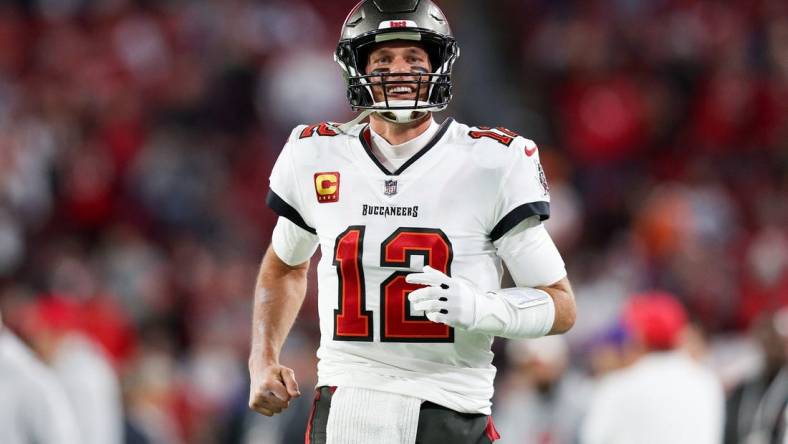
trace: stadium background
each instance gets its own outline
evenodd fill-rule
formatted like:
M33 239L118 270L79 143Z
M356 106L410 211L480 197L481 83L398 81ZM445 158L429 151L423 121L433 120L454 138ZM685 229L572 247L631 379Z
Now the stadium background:
M351 119L338 68L330 58L343 18L355 1L17 0L0 5L0 305L5 323L32 343L44 330L56 335L75 328L95 338L108 353L123 385L126 419L139 442L296 442L302 436L309 399L275 421L247 413L247 366L253 281L276 218L264 205L269 171L290 129L297 124ZM593 378L616 364L618 308L631 292L653 288L669 289L683 301L695 322L693 348L729 388L756 366L760 355L748 331L757 316L788 306L788 5L784 1L616 0L600 1L442 0L463 52L455 70L455 99L447 113L469 124L508 127L538 142L554 202L549 228L564 256L578 299L578 324L567 337L573 372ZM313 385L317 337L316 284L311 278L307 300L281 360L295 369L302 387ZM499 390L521 370L498 340Z

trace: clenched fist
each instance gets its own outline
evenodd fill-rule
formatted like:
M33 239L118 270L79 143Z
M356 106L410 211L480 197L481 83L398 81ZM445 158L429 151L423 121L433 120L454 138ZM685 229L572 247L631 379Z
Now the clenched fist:
M291 400L301 395L292 369L276 364L269 365L250 365L250 372L251 382L250 387L249 408L266 416L272 416L281 412L288 407Z

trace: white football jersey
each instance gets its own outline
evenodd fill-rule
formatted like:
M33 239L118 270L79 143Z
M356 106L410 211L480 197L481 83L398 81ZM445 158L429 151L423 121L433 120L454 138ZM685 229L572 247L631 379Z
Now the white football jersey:
M319 351L318 386L357 386L419 397L460 412L489 414L495 373L491 353L492 336L465 331L429 321L422 313L413 312L406 295L420 286L407 283L404 276L429 265L452 276L467 279L483 290L500 289L502 264L493 242L526 218L536 215L545 220L549 215L548 189L535 143L503 128L471 127L446 119L430 142L396 171L387 171L372 153L367 125L357 125L345 134L326 124L296 127L272 171L268 203L278 214L319 237L322 258L318 267L319 318L322 337Z

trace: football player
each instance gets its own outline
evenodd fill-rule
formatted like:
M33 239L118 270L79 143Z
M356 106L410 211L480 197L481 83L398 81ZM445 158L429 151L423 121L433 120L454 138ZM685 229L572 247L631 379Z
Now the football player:
M323 256L317 268L321 338L314 407L307 426L307 443L484 443L498 438L490 417L494 375L491 346L494 337L531 338L567 332L575 321L575 304L563 261L541 222L549 217L548 188L535 143L504 128L470 127L449 118L438 124L432 114L446 108L452 93L451 70L460 52L443 12L430 0L363 0L348 14L335 55L346 79L350 105L361 114L348 124L321 123L294 128L277 161L270 178L269 206L280 216L269 248L263 260L255 292L252 350L250 358L250 408L270 417L282 411L300 392L293 370L279 362L279 353L304 299L308 261L319 245ZM516 288L500 289L504 263L511 272Z

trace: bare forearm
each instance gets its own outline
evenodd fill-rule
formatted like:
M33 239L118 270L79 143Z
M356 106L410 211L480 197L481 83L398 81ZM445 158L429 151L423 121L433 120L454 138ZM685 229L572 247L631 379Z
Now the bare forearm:
M564 278L549 287L538 287L538 289L547 292L553 300L555 307L555 319L549 335L565 333L574 325L576 317L576 306L573 292L570 284L567 278Z
M296 318L304 299L306 288L306 275L309 262L293 267L288 266L279 259L270 247L262 262L255 289L252 332L252 348L250 358L250 365L256 362L261 364L272 363L277 363L282 346Z

